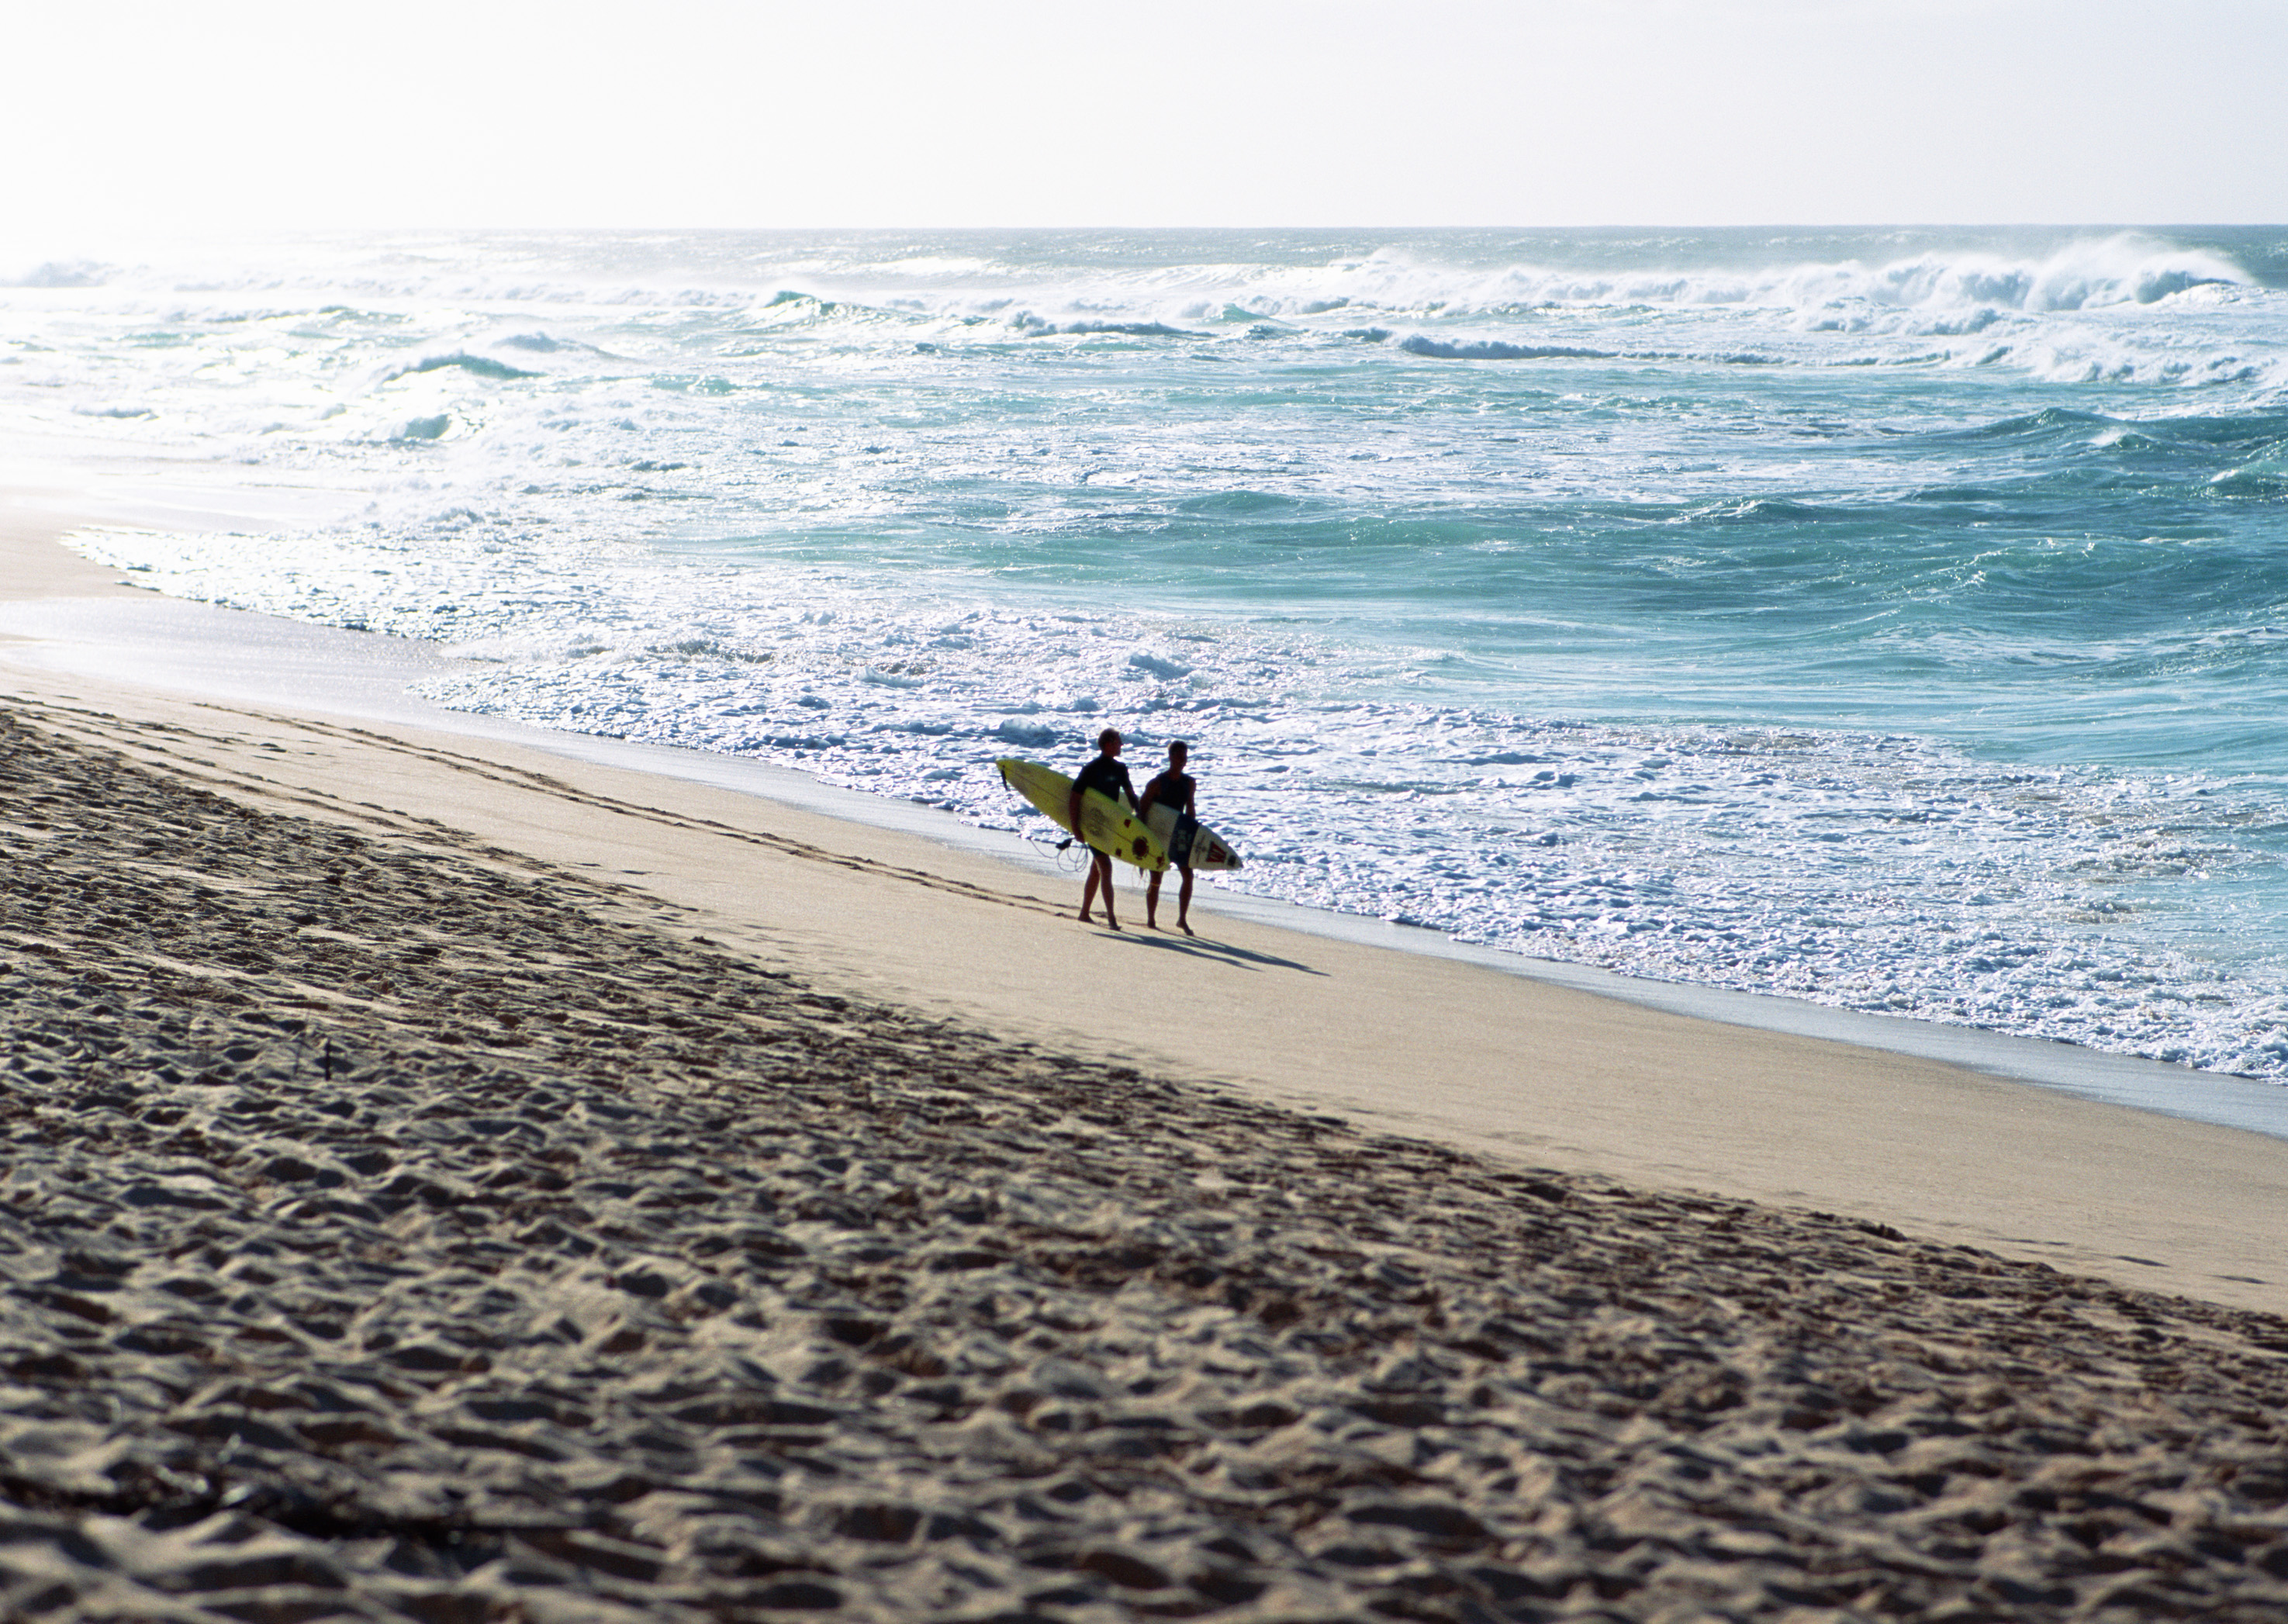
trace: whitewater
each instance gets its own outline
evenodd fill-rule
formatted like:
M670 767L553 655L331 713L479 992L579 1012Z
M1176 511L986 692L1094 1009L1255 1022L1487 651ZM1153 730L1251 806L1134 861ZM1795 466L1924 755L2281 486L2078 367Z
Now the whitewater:
M180 246L0 267L0 478L99 491L165 489L185 511L265 512L264 522L82 532L75 545L167 593L440 643L461 662L428 691L444 704L551 726L760 758L1027 835L1046 833L991 765L1012 752L1076 766L1101 726L1121 727L1134 766L1189 740L1204 814L1248 857L1227 887L1414 923L1519 954L2024 1034L2270 1079L2288 1078L2288 230L1310 233L378 234Z

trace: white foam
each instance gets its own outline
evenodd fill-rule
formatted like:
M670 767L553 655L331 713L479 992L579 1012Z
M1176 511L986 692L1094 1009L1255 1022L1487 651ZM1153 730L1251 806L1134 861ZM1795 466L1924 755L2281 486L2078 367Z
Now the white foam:
M117 533L83 537L81 545L176 592L417 636L473 622L458 647L502 651L538 617L554 619L558 654L430 680L429 697L487 716L795 765L833 783L941 805L987 823L1025 825L989 764L1010 748L1077 763L1105 716L1097 693L1119 693L1111 714L1143 753L1187 737L1215 821L1250 858L1237 890L1425 926L1459 939L1652 978L1773 992L1849 1008L2026 1033L2225 1071L2288 1076L2284 964L2205 964L2141 910L2174 875L2244 860L2232 830L2247 808L2207 780L1988 764L1915 739L1816 732L1594 726L1368 698L1385 680L1380 657L1115 614L1082 622L996 601L870 587L831 569L670 569L631 549L518 559L522 601L504 600L474 534L418 554L395 543L327 535L267 558L247 539ZM1179 636L1194 654L1182 664L1135 652ZM1011 717L1010 685L1055 677L1029 696L1022 722Z
M16 656L61 669L109 676L230 701L261 703L284 690L323 711L510 740L525 747L725 788L978 851L1046 872L1055 862L1041 844L967 830L910 802L838 791L804 774L716 753L673 750L519 725L433 708L408 692L408 684L441 669L433 647L163 600L109 598L0 606L0 628L36 639ZM1453 957L1701 1018L1920 1056L2118 1105L2288 1137L2288 1091L2055 1043L1911 1020L1878 1018L1799 1001L1645 980L1560 962L1522 959L1360 916L1297 907L1211 888L1202 905L1284 927L1404 951Z

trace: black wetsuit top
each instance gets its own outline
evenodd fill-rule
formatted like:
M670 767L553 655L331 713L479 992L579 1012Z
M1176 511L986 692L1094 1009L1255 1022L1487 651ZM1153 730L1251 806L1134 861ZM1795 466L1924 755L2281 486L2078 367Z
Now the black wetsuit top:
M1168 846L1169 861L1188 872L1191 846L1200 826L1189 810L1196 789L1196 781L1190 775L1168 770L1155 777L1147 786L1147 796L1155 806L1167 804L1176 814L1176 822Z
M1136 796L1126 766L1116 758L1100 755L1082 767L1075 780L1077 788L1084 792L1093 789L1103 793L1118 805L1124 795L1132 805Z
M1196 781L1193 776L1171 770L1161 772L1148 783L1144 796L1154 804L1168 805L1181 817L1188 815L1196 790Z

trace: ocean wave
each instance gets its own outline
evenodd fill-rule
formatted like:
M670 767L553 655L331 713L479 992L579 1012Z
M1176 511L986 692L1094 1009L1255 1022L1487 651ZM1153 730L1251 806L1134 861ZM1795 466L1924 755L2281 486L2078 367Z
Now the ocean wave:
M884 238L880 255L866 252L864 234L734 234L658 240L666 252L647 257L641 234L539 247L521 238L437 233L375 257L350 242L292 238L225 258L186 250L131 270L90 261L52 262L20 279L20 285L191 291L271 298L295 286L335 297L350 288L369 306L445 299L505 306L640 306L768 312L790 305L820 314L845 303L941 319L1029 309L1051 326L1082 321L1233 326L1269 320L1314 323L1355 307L1386 313L1507 315L1549 308L1786 309L1816 321L1850 313L1919 312L1938 323L1991 321L1978 313L2054 313L2236 297L2263 287L2225 247L2142 232L2057 235L1998 233L1688 234L1642 243L1588 232L1528 234L1369 234L1355 251L1305 234L1253 234L1248 241L1203 238L1203 257L1188 261L1160 239L1139 238L1126 255L1061 254L1062 240L1015 234L949 234L936 246Z
M2242 345L2221 349L2196 347L2165 338L2128 338L2110 333L2076 332L2047 336L2016 346L2016 357L2030 374L2046 382L2070 384L2154 384L2174 388L2232 388L2260 396L2288 388L2288 355L2253 353Z
M2225 495L2274 496L2288 494L2288 439L2261 448L2246 460L2215 474L2210 481L2212 488Z
M2122 451L2150 449L2227 465L2260 463L2274 455L2288 435L2288 413L2276 408L2217 415L2182 415L2141 419L2062 407L2047 407L2037 412L2009 416L1963 428L1933 432L1927 438L1934 444L1986 445L1998 442L2022 448Z
M1273 233L1258 257L1167 261L1143 242L1129 264L1082 255L1060 262L1053 242L1015 237L982 254L970 239L886 242L879 259L834 242L726 237L704 281L664 257L649 287L627 280L624 254L608 256L612 271L582 273L576 251L544 264L523 242L425 273L401 258L350 265L306 243L259 273L191 277L155 265L105 272L108 286L86 289L126 314L137 301L174 300L168 321L195 333L219 322L263 323L291 351L319 324L353 355L363 349L385 380L434 368L504 383L532 369L503 358L547 357L549 376L643 364L687 347L663 345L668 312L680 334L724 337L721 358L769 364L786 342L823 337L848 356L930 355L1021 337L1116 337L1198 345L1246 340L1273 353L1339 341L1383 341L1422 359L1520 361L1612 359L1720 365L1941 365L2004 368L2063 383L2218 386L2258 394L2288 388L2288 362L2277 340L2203 344L2197 324L2138 323L2141 313L2213 312L2245 333L2276 333L2284 301L2216 244L2141 234L2084 234L2009 252L2006 234L1918 247L1916 233L1807 234L1753 242L1736 233L1669 238L1638 247L1676 262L1590 266L1564 262L1614 251L1598 234L1521 235L1505 259L1497 241L1450 234L1306 260ZM406 366L389 354L446 308L482 313L433 336L450 346ZM304 285L312 297L298 306L280 296Z
M1664 350L1617 351L1567 345L1525 344L1497 339L1442 339L1417 332L1396 345L1402 352L1425 358L1475 360L1593 360L1653 363L1692 362L1722 366L1768 367L1797 364L1798 359L1759 351L1730 351L1686 352Z
M2059 407L2049 407L2035 412L1974 425L1958 432L1958 438L1972 440L2022 440L2030 439L2054 440L2063 435L2082 435L2093 432L2128 426L2125 422L2099 413Z
M1132 321L1087 320L1050 322L1027 312L1011 319L1009 325L1031 337L1109 335L1147 337L1198 337L1200 334L1156 321Z
M1568 345L1520 344L1498 340L1442 340L1416 333L1401 341L1397 347L1409 353L1429 358L1466 360L1619 359L1612 352Z
M2248 283L2251 279L2240 266L2218 254L2181 249L2132 234L2077 241L2039 259L2012 257L1987 253L1920 255L1873 266L1853 264L1802 268L1776 281L1799 306L1858 300L1875 305L1978 313L1987 311L2061 312L2122 305L2150 305L2199 286Z
M1107 267L1093 260L1060 265L1045 245L1010 243L1008 252L898 255L874 261L852 252L759 254L752 269L728 261L711 284L606 289L560 279L467 289L479 297L595 305L625 301L695 308L742 305L759 325L888 315L943 322L989 317L1035 331L1172 337L1275 321L1308 329L1369 315L1519 318L1538 312L1765 310L1788 313L1806 330L1972 336L2011 318L2188 302L2207 305L2261 290L2261 284L2228 253L2143 233L2081 235L2029 253L1982 246L1944 246L1889 255L1790 257L1779 241L1767 263L1634 265L1591 269L1550 258L1471 265L1440 257L1432 239L1303 264L1239 259ZM1559 254L1597 247L1559 236L1520 243ZM425 289L409 281L387 291L404 297ZM1869 248L1895 242L1895 234L1870 234Z
M1591 278L1572 271L1520 265L1446 289L1410 286L1415 278L1391 278L1391 292L1402 289L1409 302L1436 296L1450 308L1533 308L1556 305L1761 306L1824 315L1857 306L1922 313L1932 325L1976 331L2005 312L2054 313L2123 305L2150 305L2199 287L2250 284L2248 273L2225 256L2129 234L2077 240L2038 257L1962 250L1927 252L1890 260L1784 263L1743 271L1641 269Z
M1848 509L1779 497L1760 497L1731 500L1692 509L1679 517L1680 523L1723 525L1742 524L1785 527L1812 524L1835 519L1859 519L1865 518L1864 509Z
M475 376L498 381L535 378L544 375L514 367L493 359L457 352L452 353L431 356L390 371L380 380L385 384L404 377L457 368Z
M994 736L1004 742L1030 749L1045 749L1068 741L1069 730L1029 719L1013 717L1003 720L993 730Z
M1313 265L1224 264L1141 267L1124 273L995 264L989 277L949 273L941 281L891 289L869 286L859 273L842 296L935 316L1000 315L1014 306L1044 329L1089 321L1128 326L1233 326L1274 320L1310 329L1336 315L1355 327L1359 314L1518 319L1552 311L1704 311L1760 309L1791 313L1806 330L1922 332L1930 336L1972 336L2007 318L2217 298L2258 286L2229 255L2135 233L2077 238L2038 253L2013 254L1985 248L1940 248L1885 258L1786 259L1749 265L1633 265L1601 270L1527 259L1485 266L1454 263L1418 248L1392 247Z

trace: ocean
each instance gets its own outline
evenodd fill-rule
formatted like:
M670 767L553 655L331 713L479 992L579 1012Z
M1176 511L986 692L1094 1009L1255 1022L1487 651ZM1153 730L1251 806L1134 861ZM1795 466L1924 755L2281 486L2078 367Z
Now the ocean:
M2030 1035L2276 1080L2288 1068L2288 227L2200 229L364 234L180 246L0 270L0 475L97 491L167 490L185 512L263 513L262 522L82 533L75 545L163 592L441 643L465 661L429 692L447 705L563 728L757 757L1040 839L1050 833L994 771L1008 753L1076 766L1113 725L1139 769L1188 740L1203 812L1248 858L1220 886L1410 923L1519 954Z

